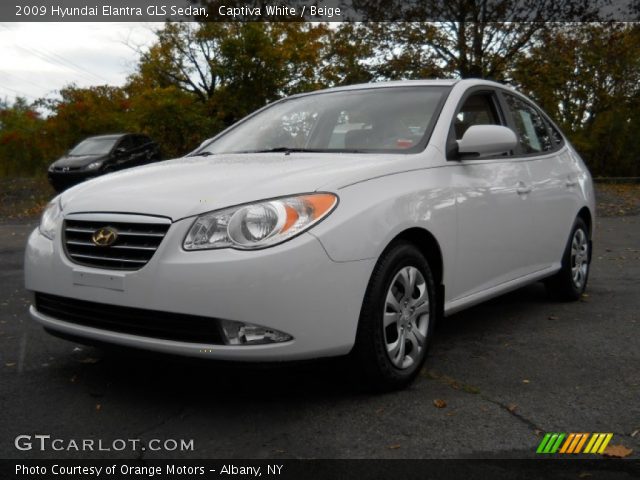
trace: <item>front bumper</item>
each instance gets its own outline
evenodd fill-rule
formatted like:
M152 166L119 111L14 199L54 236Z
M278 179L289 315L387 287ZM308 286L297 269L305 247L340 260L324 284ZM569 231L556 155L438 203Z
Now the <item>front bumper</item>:
M25 282L28 290L64 297L121 306L238 321L265 326L291 335L294 339L289 342L258 345L212 345L135 335L79 325L61 315L52 318L31 306L30 315L45 327L65 334L110 343L169 353L239 361L276 361L304 359L347 354L353 346L361 305L374 261L334 262L327 255L319 240L307 233L275 247L257 251L242 251L227 249L187 252L180 247L193 219L186 219L173 224L150 261L139 270L126 272L81 266L70 262L63 251L60 231L53 242L42 236L37 229L29 237L25 259Z
M96 171L75 170L66 172L58 171L48 171L48 178L51 185L56 191L61 191L87 180L100 175L100 172Z

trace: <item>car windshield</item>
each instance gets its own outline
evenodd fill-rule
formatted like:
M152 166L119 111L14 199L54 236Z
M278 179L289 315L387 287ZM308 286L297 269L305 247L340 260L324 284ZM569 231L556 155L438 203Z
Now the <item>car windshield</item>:
M244 153L272 151L354 152L413 152L424 148L440 108L449 88L437 86L413 86L409 87L390 87L321 93L287 99L265 109L254 115L200 150L196 154Z
M119 138L89 138L80 143L69 152L69 155L75 156L88 155L101 155L109 153Z

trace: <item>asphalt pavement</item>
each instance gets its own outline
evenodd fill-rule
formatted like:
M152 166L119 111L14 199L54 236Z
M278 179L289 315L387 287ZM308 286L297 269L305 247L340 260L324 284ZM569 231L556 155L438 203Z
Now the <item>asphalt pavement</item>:
M245 367L132 352L106 351L74 344L48 335L27 316L30 296L23 286L23 248L34 221L0 224L0 458L452 458L532 458L544 432L613 432L611 443L632 450L628 458L639 458L640 444L640 215L598 219L593 264L587 295L576 303L557 303L548 299L542 284L532 285L445 319L439 327L424 371L408 390L385 394L366 393L353 384L340 360L272 367ZM143 450L77 452L68 448L70 440L103 439L102 448L113 448L115 439L138 439L148 447L149 441L192 440L193 449L172 452ZM63 440L64 451L17 450L14 444L17 435L50 435Z

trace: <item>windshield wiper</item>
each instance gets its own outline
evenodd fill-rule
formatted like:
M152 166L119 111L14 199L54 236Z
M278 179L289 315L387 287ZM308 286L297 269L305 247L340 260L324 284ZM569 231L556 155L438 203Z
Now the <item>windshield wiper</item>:
M287 154L294 152L305 152L316 153L321 152L324 150L316 149L297 148L291 147L274 147L274 148L255 150L250 150L238 152L233 153L276 153L281 152Z
M204 151L202 152L193 153L188 155L186 156L188 157L204 156L203 157L211 156L215 155L215 153L207 151Z

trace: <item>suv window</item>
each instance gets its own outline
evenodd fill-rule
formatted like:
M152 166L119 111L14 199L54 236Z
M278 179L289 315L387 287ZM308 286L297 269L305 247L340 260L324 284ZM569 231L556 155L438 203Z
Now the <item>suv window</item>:
M150 139L147 137L143 135L136 135L134 138L134 143L136 147L141 147L146 145L150 143Z
M555 148L545 122L542 117L533 106L517 97L509 94L505 94L506 103L512 115L521 151L521 153L528 154L551 151Z
M118 147L119 148L123 148L128 151L132 149L134 146L134 142L132 137L130 136L126 136L119 142Z
M488 93L480 93L472 95L466 99L455 118L453 126L456 140L460 140L468 128L474 125L502 125L496 109L492 94Z

